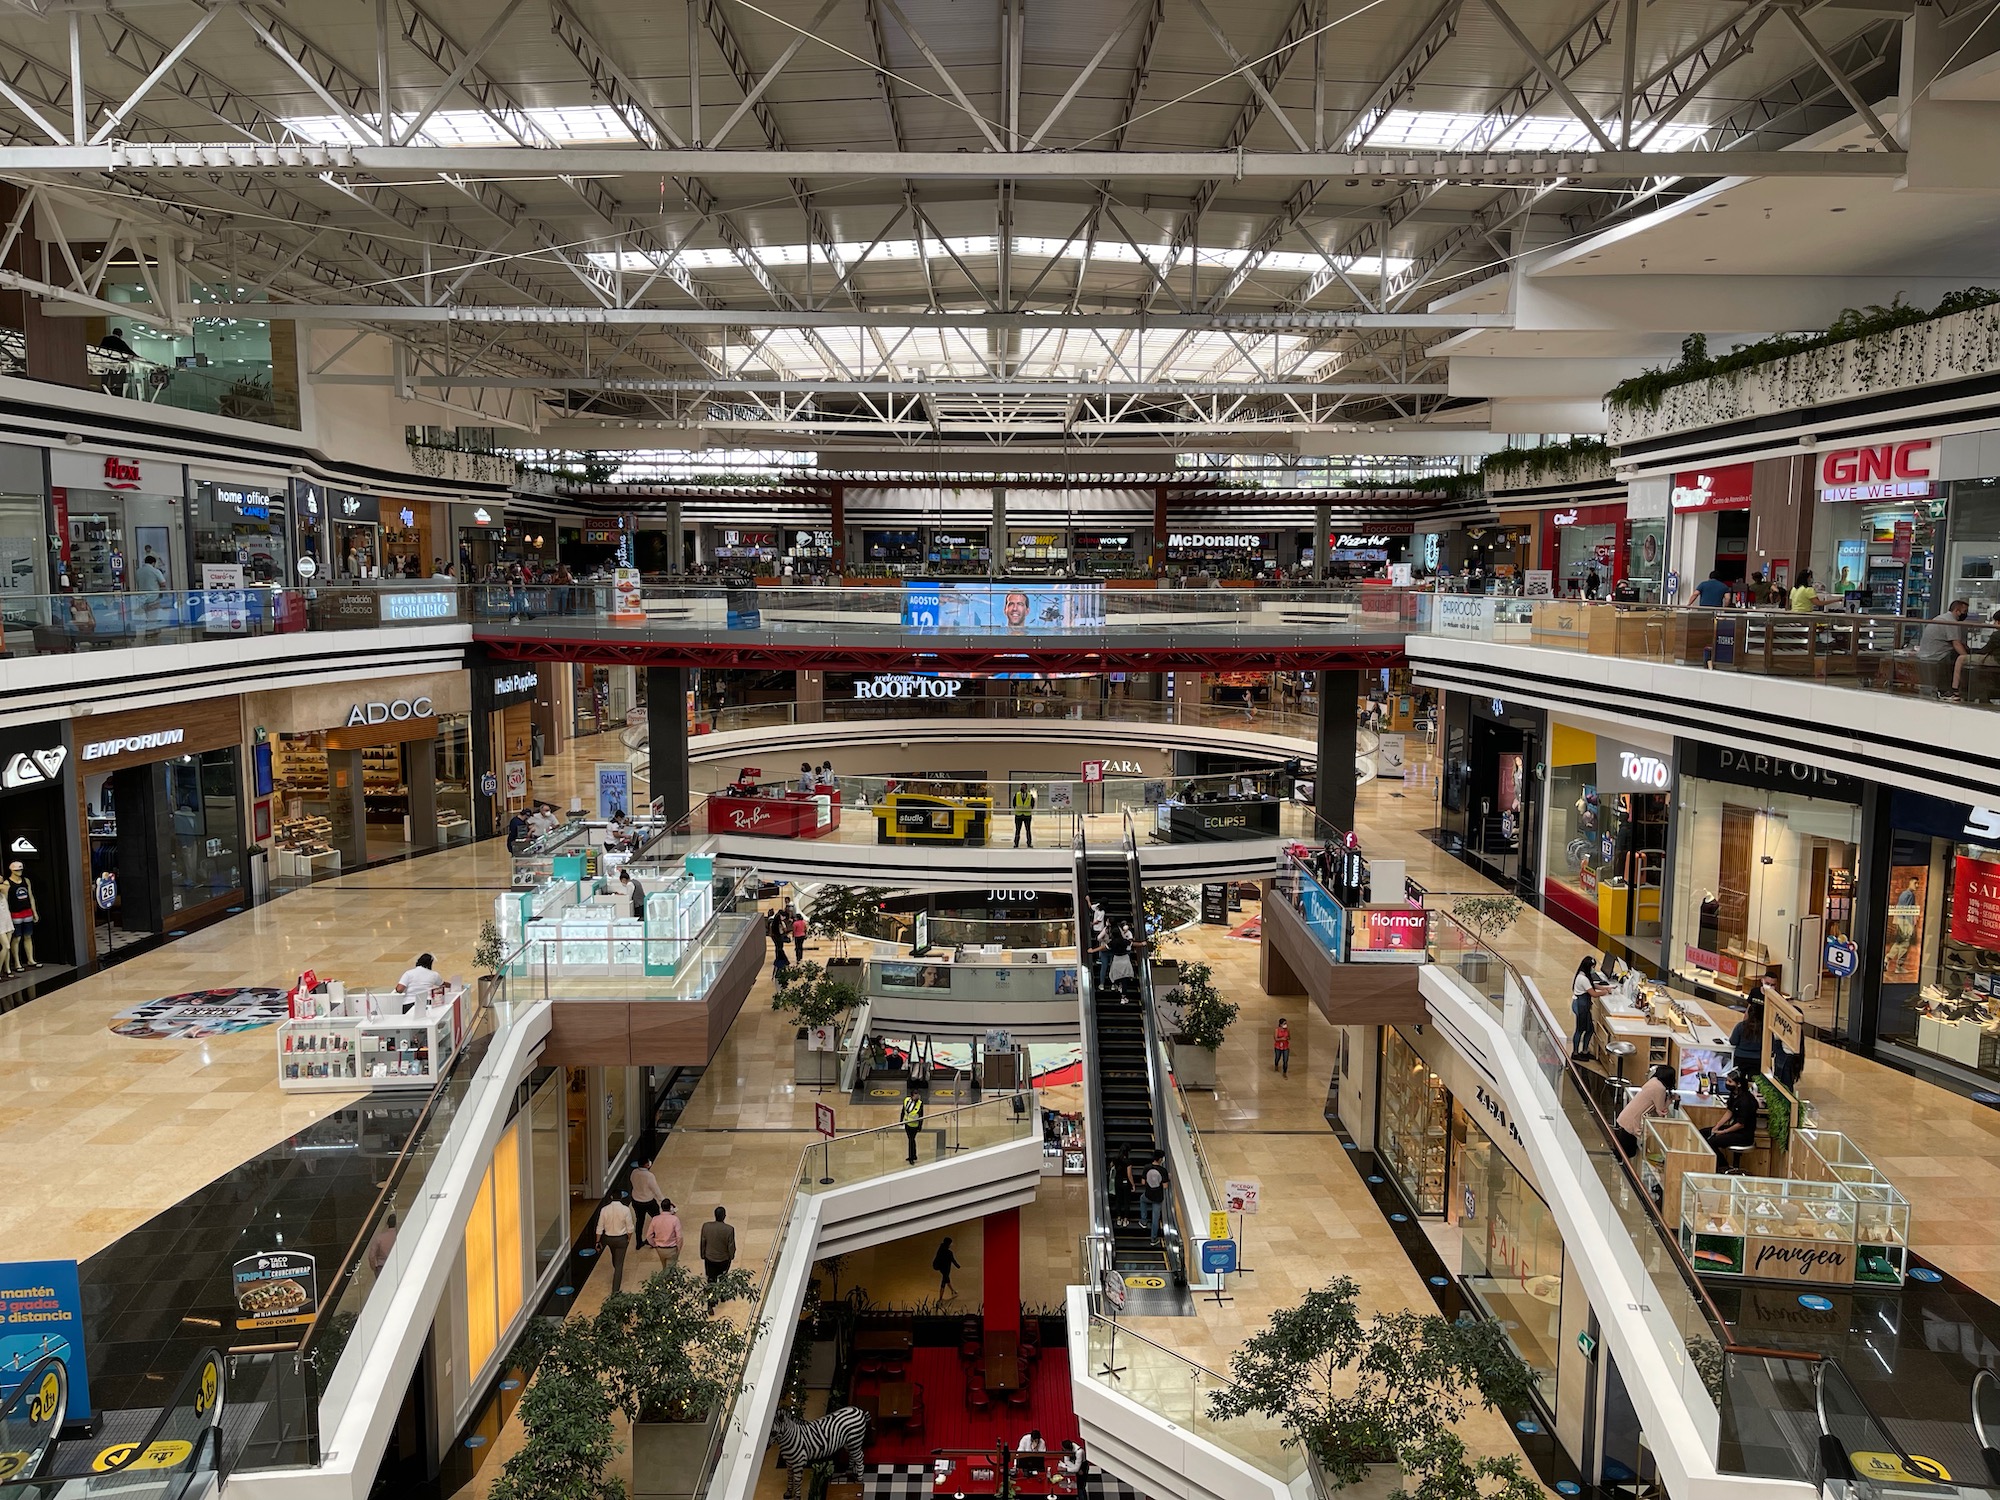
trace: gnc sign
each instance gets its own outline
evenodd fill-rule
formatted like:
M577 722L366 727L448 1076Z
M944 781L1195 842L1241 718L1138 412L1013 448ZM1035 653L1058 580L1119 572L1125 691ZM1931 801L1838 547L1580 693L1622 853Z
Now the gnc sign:
M1830 450L1820 455L1818 481L1822 500L1832 502L1874 500L1927 496L1937 457L1935 440L1926 439Z

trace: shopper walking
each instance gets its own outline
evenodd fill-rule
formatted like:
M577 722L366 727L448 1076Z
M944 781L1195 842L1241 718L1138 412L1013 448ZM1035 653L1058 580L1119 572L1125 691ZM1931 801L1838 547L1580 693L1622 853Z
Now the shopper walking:
M914 1164L918 1161L917 1149L919 1134L922 1128L925 1111L925 1100L913 1090L907 1092L900 1111L900 1121L906 1133L908 1144L908 1164Z
M1166 1190L1170 1180L1162 1152L1156 1150L1141 1176L1141 1206L1142 1220L1151 1241L1160 1242Z
M1289 1077L1289 1057L1291 1046L1291 1035L1286 1019L1282 1017L1278 1020L1273 1036L1274 1054L1274 1069Z
M955 1295L955 1289L952 1284L951 1271L962 1266L952 1250L953 1241L951 1237L944 1237L933 1259L933 1267L940 1275L940 1296Z
M614 1199L604 1204L598 1219L596 1244L600 1251L608 1249L612 1258L613 1272L612 1294L621 1292L626 1255L634 1234L634 1216L631 1207L621 1200Z
M708 1282L717 1281L728 1273L736 1253L736 1235L734 1227L726 1223L726 1209L719 1205L715 1210L712 1221L702 1226L698 1247Z
M802 911L794 909L791 913L791 935L794 946L794 958L796 962L804 962L809 926L808 920Z
M630 1194L632 1206L637 1216L637 1226L642 1238L650 1216L659 1214L664 1197L652 1168L651 1158L644 1158L635 1163L630 1174Z
M773 945L773 977L775 982L782 984L789 964L787 946L789 939L789 929L781 909L774 909L766 919L767 934Z
M1031 788L1022 785L1012 793L1012 805L1014 817L1014 832L1013 847L1020 848L1025 833L1028 848L1034 848L1033 839L1032 819L1036 805L1036 796Z
M663 1268L678 1261L682 1238L682 1226L671 1200L664 1200L661 1209L647 1220L641 1235L641 1243L657 1251Z

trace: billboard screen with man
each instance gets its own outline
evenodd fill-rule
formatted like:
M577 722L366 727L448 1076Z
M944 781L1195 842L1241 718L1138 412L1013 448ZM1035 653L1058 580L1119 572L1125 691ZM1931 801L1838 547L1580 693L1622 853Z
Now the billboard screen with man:
M912 582L905 586L902 624L906 630L928 634L994 634L1047 635L1100 630L1105 626L1103 590L1100 583L1036 583L969 582Z

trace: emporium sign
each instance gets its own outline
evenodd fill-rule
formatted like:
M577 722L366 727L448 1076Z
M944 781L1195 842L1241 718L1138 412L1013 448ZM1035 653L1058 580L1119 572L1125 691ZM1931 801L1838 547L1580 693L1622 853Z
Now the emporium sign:
M919 698L936 699L951 699L957 697L964 685L960 679L941 679L905 674L879 674L871 680L855 683L853 696L858 700L889 700Z

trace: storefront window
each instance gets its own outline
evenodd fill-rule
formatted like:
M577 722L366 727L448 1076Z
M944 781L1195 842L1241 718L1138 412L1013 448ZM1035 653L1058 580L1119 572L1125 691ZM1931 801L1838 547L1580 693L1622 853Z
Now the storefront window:
M133 304L132 318L93 320L92 343L99 344L106 333L117 332L130 350L129 356L93 349L89 367L107 394L237 419L296 428L300 422L295 343L291 325L238 316L193 319L188 336L159 329L145 319L151 294L128 266L109 275L103 293L108 301ZM264 300L265 293L250 288L194 286L195 302L241 302Z
M871 565L906 566L922 564L923 556L919 533L912 531L865 530L862 535L864 561Z
M172 820L171 858L172 862L171 910L178 911L202 905L237 890L241 882L237 748L227 747L165 763L168 802Z
M1800 1003L1809 1022L1825 1026L1845 1024L1848 981L1824 965L1828 940L1851 941L1861 813L1853 803L1684 775L1680 783L1672 968L1681 975L1730 994L1750 994L1766 972L1779 974L1780 989ZM1704 765L1720 758L1751 759L1786 767L1765 757L1742 757L1703 746Z
M1130 533L1101 534L1077 534L1073 548L1075 571L1081 576L1117 576L1130 572L1136 565L1134 539Z
M48 593L47 550L43 544L46 529L41 451L14 445L0 445L0 595L32 595Z
M1990 1078L2000 1078L2000 832L1987 812L1912 793L1896 792L1892 806L1892 838L1882 962L1880 1038L1886 1043L1912 1049Z
M1169 568L1177 575L1205 574L1220 580L1250 579L1276 561L1275 536L1261 534L1199 533L1174 532L1167 537L1166 558Z
M1814 558L1815 580L1826 594L1844 600L1858 595L1856 606L1866 612L1926 619L1937 612L1937 566L1944 537L1945 499L1917 497L1882 501L1820 502L1815 518Z
M441 844L470 840L473 832L472 790L474 781L471 759L470 714L462 713L439 716L434 744L438 838ZM421 741L413 747L421 751Z
M1010 532L1007 560L1010 571L1034 573L1064 571L1070 555L1065 532Z
M1592 524L1580 523L1555 528L1557 551L1555 587L1561 592L1586 597L1608 597L1612 588L1620 522Z
M535 1239L535 1271L537 1280L561 1257L567 1245L567 1203L563 1172L564 1138L563 1073L556 1068L533 1094L530 1107L532 1209Z
M240 565L249 584L283 585L287 571L286 514L282 489L201 481L195 485L195 564Z
M1634 602L1657 603L1662 601L1666 546L1665 535L1666 521L1662 519L1629 522L1624 597Z
M1381 1157L1419 1214L1437 1215L1445 1213L1447 1098L1443 1083L1395 1028L1385 1028L1378 1141Z
M943 574L977 576L986 574L990 570L991 552L985 532L935 531L930 534L927 560L931 567Z
M1505 1331L1510 1342L1550 1398L1562 1350L1561 1327L1564 1252L1560 1233L1543 1199L1456 1100L1452 1109L1452 1191L1447 1220L1460 1231L1463 1283L1481 1306Z
M1550 899L1595 928L1598 902L1600 812L1594 737L1590 738L1589 757L1574 765L1552 765L1550 769L1550 807L1545 874Z
M176 581L187 577L177 539L179 493L144 493L58 486L58 526L69 542L64 591L84 593L158 593L181 586ZM179 467L148 465L161 471L159 478L179 483Z
M2000 607L2000 478L1960 481L1951 486L1947 559L1938 596L1942 604L1961 597L1969 601L1971 620L1989 620Z

